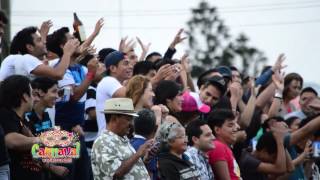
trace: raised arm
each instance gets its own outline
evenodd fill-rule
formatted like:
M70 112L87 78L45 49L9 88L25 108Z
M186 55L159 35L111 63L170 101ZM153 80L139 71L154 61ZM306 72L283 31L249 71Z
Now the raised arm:
M78 40L74 39L70 39L65 45L63 49L63 55L60 61L57 65L57 66L53 68L45 64L42 64L36 67L31 73L37 76L46 76L57 80L61 80L63 77L70 63L70 59L73 54L80 44Z
M173 40L170 44L168 49L164 55L164 57L162 58L167 59L172 59L173 56L176 51L175 49L176 45L180 43L184 40L188 38L186 37L181 37L182 33L183 33L184 29L181 28L175 36Z
M142 50L141 54L139 58L139 61L144 61L151 45L151 43L146 44L148 45L143 44L139 37L136 37L137 40L139 45L140 45L140 46Z
M277 155L276 160L274 164L270 163L261 162L258 167L256 171L261 172L267 174L281 174L286 172L286 156L285 149L283 143L284 136L282 132L274 131L273 134L275 138L277 147Z
M95 26L95 28L91 35L83 42L81 46L83 47L81 48L85 48L84 49L90 46L94 40L98 35L104 24L104 19L102 18L100 18L97 22Z
M246 128L250 125L255 109L256 97L256 92L254 83L252 83L251 86L251 95L243 111L240 116L239 123L240 126L245 129Z

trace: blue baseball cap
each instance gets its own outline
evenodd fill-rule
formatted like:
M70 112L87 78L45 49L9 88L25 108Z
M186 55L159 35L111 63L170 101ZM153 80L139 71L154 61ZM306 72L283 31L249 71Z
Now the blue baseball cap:
M104 63L107 70L108 70L111 65L116 65L122 60L126 58L124 53L119 51L114 51L110 53L104 58Z
M218 72L225 78L227 78L231 79L232 77L232 73L230 68L226 66L221 66L217 67Z

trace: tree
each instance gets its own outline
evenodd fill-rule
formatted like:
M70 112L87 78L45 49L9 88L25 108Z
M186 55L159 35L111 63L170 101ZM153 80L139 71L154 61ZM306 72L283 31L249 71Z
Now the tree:
M205 1L201 1L198 7L192 10L192 18L187 22L188 28L187 32L189 36L189 48L188 52L193 64L192 75L197 76L206 70L217 66L224 65L229 66L235 64L242 74L249 74L256 75L262 66L267 60L264 55L263 52L254 47L248 45L249 38L244 34L240 34L233 40L229 32L229 28L225 25L223 20L218 15L217 8L209 5L209 3Z

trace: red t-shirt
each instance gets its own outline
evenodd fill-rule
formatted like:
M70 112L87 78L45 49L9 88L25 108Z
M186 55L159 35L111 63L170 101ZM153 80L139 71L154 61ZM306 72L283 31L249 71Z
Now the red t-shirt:
M215 146L215 148L207 153L209 158L209 163L213 168L213 164L216 162L221 161L225 161L227 162L230 178L232 180L237 180L241 179L240 173L240 169L236 161L230 148L225 144L218 140L214 140L213 142ZM216 175L215 174L216 179L219 180ZM213 171L214 173L214 168Z

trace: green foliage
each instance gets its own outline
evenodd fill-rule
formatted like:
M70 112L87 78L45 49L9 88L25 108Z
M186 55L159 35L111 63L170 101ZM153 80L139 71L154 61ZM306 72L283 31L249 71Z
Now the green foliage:
M254 47L248 45L249 38L244 34L239 34L234 40L229 33L229 28L225 25L223 20L219 17L217 9L205 1L201 1L196 9L192 9L192 18L187 22L188 28L187 32L189 36L188 40L189 46L189 56L193 64L192 75L197 76L202 72L206 70L217 66L224 65L229 66L234 65L244 74L256 75L267 60L264 55L263 52Z

